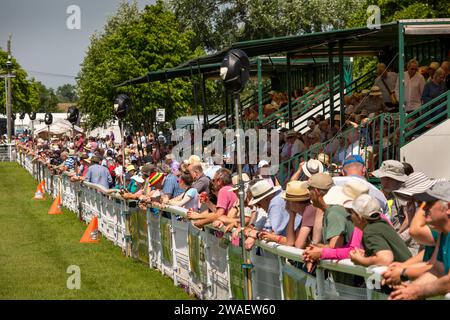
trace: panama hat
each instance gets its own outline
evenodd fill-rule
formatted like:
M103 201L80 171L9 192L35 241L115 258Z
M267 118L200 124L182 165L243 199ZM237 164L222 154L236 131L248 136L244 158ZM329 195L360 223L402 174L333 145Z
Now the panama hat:
M404 182L408 179L408 177L404 172L404 167L402 163L396 160L388 160L384 161L379 169L372 172L373 175L378 178L387 177L391 178L397 181Z
M393 191L393 193L401 195L412 196L415 194L419 194L424 192L433 186L437 182L440 180L432 180L427 177L424 173L420 172L414 172L410 174L405 182L403 187L397 190Z
M310 159L302 165L302 170L305 174L306 176L310 178L313 175L317 173L322 173L324 172L324 168L322 162L318 160L314 159Z
M290 181L292 182L288 182L286 187L286 191L282 192L281 197L287 201L298 202L303 201L307 201L310 199L310 195L308 189L307 190L308 183L305 181Z
M256 183L251 187L250 188L253 198L249 203L249 205L254 205L261 201L261 200L274 193L275 193L281 189L281 186L273 186L266 180L261 180Z
M230 192L236 191L239 189L238 180L239 176L238 175L234 175L232 178L232 180L233 188L229 189ZM242 173L242 180L244 183L245 190L247 190L248 186L248 182L250 181L250 178L247 173Z
M323 198L324 202L328 205L339 205L343 206L345 202L351 201L354 199L350 196L344 193L343 188L343 186L334 186L329 189L327 193Z

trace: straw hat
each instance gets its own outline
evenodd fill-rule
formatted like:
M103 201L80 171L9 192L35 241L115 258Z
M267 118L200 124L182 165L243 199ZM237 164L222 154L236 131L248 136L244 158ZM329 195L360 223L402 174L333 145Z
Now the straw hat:
M371 91L367 89L363 89L361 92L361 95L364 96L368 95L370 92Z
M286 191L282 192L281 197L287 201L299 202L302 201L308 201L310 198L309 192L307 188L308 184L306 181L292 181L287 183Z
M381 96L382 92L381 94L381 89L377 86L373 86L370 90L370 94L368 95L375 96Z
M281 189L281 186L273 186L266 180L261 180L253 185L250 189L253 198L249 203L249 205L254 205L261 201L263 199L270 195L275 193Z

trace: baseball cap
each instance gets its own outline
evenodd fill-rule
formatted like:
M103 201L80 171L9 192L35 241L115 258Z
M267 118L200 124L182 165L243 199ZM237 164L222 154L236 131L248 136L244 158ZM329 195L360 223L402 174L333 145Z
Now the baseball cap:
M343 165L344 166L348 165L352 163L356 163L357 162L363 164L361 165L365 165L365 163L363 159L360 155L350 155L344 160Z
M431 187L431 188L424 192L419 194L414 195L414 198L418 199L418 200L427 202L428 201L440 200L450 202L450 182L448 181L441 181L436 183Z
M376 220L380 218L381 209L378 200L371 196L367 194L363 194L358 196L355 200L351 201L350 205L354 212L363 218L367 220Z

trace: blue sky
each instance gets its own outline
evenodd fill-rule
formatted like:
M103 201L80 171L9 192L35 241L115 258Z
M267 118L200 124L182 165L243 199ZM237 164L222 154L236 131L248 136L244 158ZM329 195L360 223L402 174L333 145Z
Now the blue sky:
M121 0L0 0L0 47L5 51L8 37L12 33L12 54L27 72L29 76L41 81L48 87L56 88L61 85L67 83L75 84L74 78L77 74L89 43L90 34L102 30L108 16L112 16ZM70 5L77 5L80 9L80 30L69 30L65 24L71 14L65 12ZM155 3L155 0L137 0L140 8L144 8L148 4Z

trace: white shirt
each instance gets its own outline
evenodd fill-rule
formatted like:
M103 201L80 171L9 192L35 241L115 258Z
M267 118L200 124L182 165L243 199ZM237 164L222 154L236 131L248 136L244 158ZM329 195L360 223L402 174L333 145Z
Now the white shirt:
M423 91L425 84L425 80L423 76L418 72L411 78L406 70L404 73L404 83L405 111L409 112L413 111L417 109L421 106L421 99ZM399 81L397 81L395 92L397 98L399 101Z

